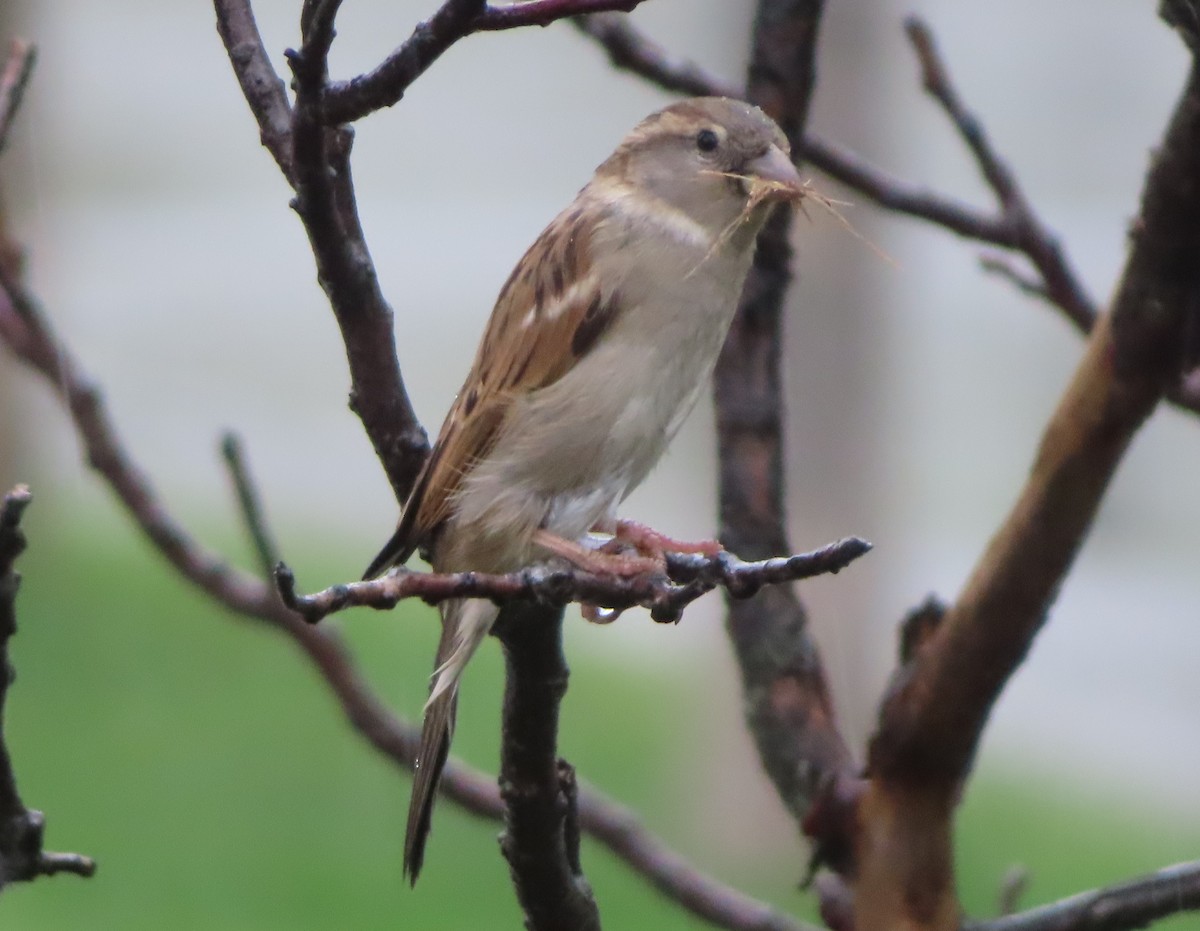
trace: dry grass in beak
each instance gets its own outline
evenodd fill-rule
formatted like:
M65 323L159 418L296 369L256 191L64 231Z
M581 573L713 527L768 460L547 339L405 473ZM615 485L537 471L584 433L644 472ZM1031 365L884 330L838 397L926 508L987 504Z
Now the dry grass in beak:
M811 219L805 205L811 200L835 218L844 229L865 245L878 257L894 267L898 267L898 263L890 256L856 230L837 208L844 206L850 206L849 202L833 200L815 190L810 180L806 180L799 187L782 182L764 179L754 176L728 172L711 171L705 173L741 181L750 192L746 203L739 215L721 233L689 277L726 243L739 227L743 225L757 208L766 202L781 203L788 202L795 203L806 218Z

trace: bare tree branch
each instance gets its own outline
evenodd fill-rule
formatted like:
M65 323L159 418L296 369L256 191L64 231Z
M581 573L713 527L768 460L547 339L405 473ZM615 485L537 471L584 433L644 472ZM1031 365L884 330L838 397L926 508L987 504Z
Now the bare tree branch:
M693 61L673 57L670 52L639 31L626 16L618 13L597 13L578 17L572 21L581 32L595 40L607 53L613 67L634 73L665 90L690 96L720 96L738 98L744 96L744 89L709 72Z
M309 596L297 596L292 572L281 564L274 572L285 603L312 624L332 613L360 605L388 611L405 598L418 597L432 604L453 598L486 597L500 602L529 601L559 607L576 600L621 610L636 606L646 607L658 621L677 621L686 605L716 587L725 587L732 599L752 597L760 588L840 571L871 548L867 542L853 536L808 553L747 563L725 552L713 557L695 553L667 553L667 576L618 577L541 564L500 576L471 572L448 574L424 573L401 569L376 580L336 585Z
M304 224L317 266L318 279L329 300L342 335L352 379L350 407L360 417L399 502L405 499L428 452L428 440L414 413L399 368L393 329L393 314L379 286L376 271L359 222L349 161L352 133L347 128L326 129L320 104L328 76L327 60L338 2L305 5L303 42L299 51L289 51L288 58L293 72L296 97L291 130L292 174L296 195L292 205Z
M27 487L18 486L4 496L0 512L0 889L13 882L33 880L39 876L67 872L86 877L94 875L96 865L92 859L78 854L43 851L44 817L41 812L27 809L19 796L11 760L4 737L4 707L8 690L16 675L8 654L9 641L17 631L15 605L20 578L13 568L15 560L26 547L26 541L19 527L21 516L32 498Z
M781 323L784 298L791 281L789 236L791 209L779 209L760 235L754 263L736 316L716 369L714 382L719 458L720 539L725 546L746 558L761 559L788 552L784 493ZM806 612L791 586L769 588L748 599L728 599L727 628L741 669L747 721L763 764L787 808L802 823L816 799L839 784L856 779L854 763L838 727L817 649L808 632ZM816 0L760 0L755 21L747 97L780 123L796 151L803 134L814 77L814 51L822 4Z
M409 86L448 49L458 41L476 32L505 30L532 25L546 25L559 19L606 10L632 10L645 0L537 0L500 7L491 6L484 0L446 0L433 16L416 27L411 37L373 70L346 81L331 82L323 95L324 121L329 125L351 123L377 110L397 104Z
M505 805L504 828L500 841L529 931L600 931L599 909L581 867L574 769L557 756L559 708L567 689L568 669L562 647L562 607L510 604L501 613L494 631L504 648L506 671L502 718L500 788Z
M284 83L272 66L257 26L249 0L214 0L218 31L232 63L235 75L260 129L260 140L273 157L286 178L292 179L290 134L291 110Z
M997 198L1002 218L1012 229L1016 248L1026 254L1042 276L1051 302L1060 308L1082 332L1088 333L1097 315L1095 301L1089 297L1065 256L1057 239L1039 218L1020 187L1012 171L992 146L980 122L964 105L952 83L928 26L914 15L905 21L905 29L919 60L925 89L941 107L971 151L987 183Z
M230 474L240 510L264 579L271 579L279 560L279 552L263 514L257 490L250 476L241 441L235 433L228 432L222 437L221 452Z
M1194 65L1147 180L1128 260L1111 311L1097 321L1078 369L1046 430L1030 476L1014 508L985 551L958 598L898 674L882 707L879 726L869 748L870 785L859 806L860 823L867 826L858 839L856 918L869 928L884 916L893 922L903 915L939 928L958 918L952 878L950 819L994 701L1029 649L1089 529L1110 480L1134 434L1181 374L1188 336L1200 323L1200 184L1200 69ZM898 875L890 850L919 851L905 860Z
M1058 902L992 920L967 923L963 931L1126 931L1147 926L1151 922L1184 911L1200 909L1200 860L1167 867L1152 874L1117 885L1085 892Z
M36 48L31 44L19 39L13 39L9 45L9 53L0 77L0 154L4 150L13 119L19 108L36 60Z

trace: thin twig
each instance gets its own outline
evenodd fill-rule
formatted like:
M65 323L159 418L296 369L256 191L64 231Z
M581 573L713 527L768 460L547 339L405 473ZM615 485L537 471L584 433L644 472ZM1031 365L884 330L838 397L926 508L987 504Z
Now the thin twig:
M1043 280L1034 277L1016 266L1016 264L1005 256L984 254L979 259L980 266L983 270L1007 279L1020 291L1031 296L1050 301L1050 298Z
M606 10L631 10L646 0L538 0L501 7L492 7L483 0L446 0L430 19L418 25L409 39L372 70L346 81L330 82L323 94L323 120L330 125L350 123L380 109L396 105L410 85L456 42L476 32L505 30L532 25L547 25L555 20Z
M627 16L617 13L597 13L576 18L571 21L581 32L590 37L604 48L613 67L636 74L666 90L690 96L720 96L738 98L744 96L744 89L706 70L695 62L684 58L677 58L637 29Z
M1057 902L1019 913L990 920L966 923L963 931L1125 931L1146 926L1152 922L1181 912L1200 909L1200 860L1164 868L1154 873L1123 883L1078 894Z
M227 431L221 440L221 453L229 471L245 526L249 534L264 579L271 578L276 566L280 561L278 549L274 541L262 511L259 495L250 476L241 440L236 434Z
M964 105L950 78L948 69L938 50L930 29L919 17L912 16L905 20L905 29L919 61L924 88L942 108L972 153L988 185L996 196L1003 218L1013 229L1019 250L1025 253L1043 277L1048 296L1082 332L1088 333L1097 316L1097 303L1089 296L1066 257L1056 237L1039 218L1007 164L994 149L980 122Z
M19 109L36 61L36 47L22 40L14 39L9 43L9 53L0 77L0 154L4 150L13 120Z
M1020 865L1014 865L1007 870L1002 878L997 903L997 914L1002 917L1015 914L1019 910L1021 898L1027 890L1031 879L1031 875L1028 869Z

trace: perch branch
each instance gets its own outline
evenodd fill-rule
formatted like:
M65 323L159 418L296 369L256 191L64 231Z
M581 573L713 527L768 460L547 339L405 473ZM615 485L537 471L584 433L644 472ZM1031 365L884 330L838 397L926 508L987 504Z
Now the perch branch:
M733 599L753 597L764 585L775 585L839 571L870 550L870 544L853 536L807 553L746 563L728 553L712 556L691 553L667 555L668 575L619 577L541 564L502 576L474 572L440 574L398 570L376 580L335 585L313 595L297 596L292 571L282 564L276 570L276 580L285 603L312 624L331 614L358 605L389 611L402 599L418 597L432 604L453 598L482 597L502 602L527 601L558 607L577 600L620 611L637 605L647 608L658 621L676 621L688 604L717 587L724 587Z
M9 657L9 641L17 631L15 601L21 577L12 569L15 561L27 545L20 526L21 516L32 498L27 487L18 486L4 496L0 512L0 889L12 882L33 880L39 876L67 872L86 877L93 876L96 866L92 859L78 854L43 851L44 819L42 812L25 808L18 793L15 775L4 736L4 708L8 690L15 678L15 671Z
M539 0L496 7L483 0L446 0L430 19L418 25L409 39L371 71L348 80L330 83L323 94L324 120L328 125L351 123L380 109L397 104L409 86L455 43L473 33L505 30L534 25L544 26L560 19L607 10L631 11L645 0Z

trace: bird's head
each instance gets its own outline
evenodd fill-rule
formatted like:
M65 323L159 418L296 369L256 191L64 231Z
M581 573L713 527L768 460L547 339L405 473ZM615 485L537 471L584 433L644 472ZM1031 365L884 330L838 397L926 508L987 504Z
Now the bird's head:
M799 197L804 187L790 158L788 141L779 127L758 108L742 101L716 97L684 100L652 114L635 127L598 171L598 176L616 178L681 211L713 231L723 231L741 218L753 233L761 226L771 203Z

